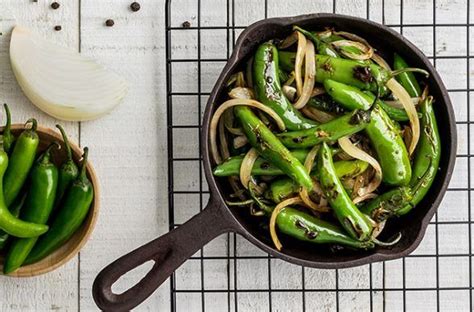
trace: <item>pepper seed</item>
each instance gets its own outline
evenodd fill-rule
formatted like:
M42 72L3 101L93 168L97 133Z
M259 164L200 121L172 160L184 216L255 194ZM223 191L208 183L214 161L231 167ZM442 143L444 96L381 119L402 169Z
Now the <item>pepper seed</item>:
M130 7L133 12L135 12L139 11L141 7L139 3L138 2L134 2L132 3L131 3Z
M55 10L59 8L60 6L61 5L57 2L53 2L52 4L51 2L51 8Z
M54 30L57 31L61 31L62 30L62 26L58 25L54 27Z
M110 19L108 19L107 21L106 19L105 25L109 27L115 26L114 25L114 20Z

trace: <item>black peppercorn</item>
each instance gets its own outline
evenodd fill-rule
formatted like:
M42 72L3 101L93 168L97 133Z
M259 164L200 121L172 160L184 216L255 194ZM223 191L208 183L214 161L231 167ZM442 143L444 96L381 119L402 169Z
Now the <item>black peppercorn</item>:
M106 19L105 25L109 27L115 26L114 25L114 20L110 19L108 19L107 21Z
M140 10L140 8L141 8L139 3L138 2L135 2L131 3L130 7L133 12L136 12Z
M51 8L55 10L59 8L60 6L61 5L57 2L54 2L51 4Z
M62 26L58 25L54 27L54 30L59 31L63 30L62 29Z
M186 21L182 23L182 27L185 28L190 28L191 27L191 23L188 21Z

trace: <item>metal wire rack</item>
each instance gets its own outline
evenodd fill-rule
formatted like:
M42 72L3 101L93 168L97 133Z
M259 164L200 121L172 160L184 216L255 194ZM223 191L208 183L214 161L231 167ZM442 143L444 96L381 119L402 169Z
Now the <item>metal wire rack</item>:
M423 311L473 311L473 305L471 187L471 118L470 103L472 90L470 86L471 50L472 16L470 0L322 0L316 1L280 0L166 0L166 39L168 128L169 212L170 229L180 225L204 208L209 195L200 157L200 130L202 113L212 87L232 50L233 44L242 30L249 24L262 18L320 12L330 12L361 16L384 24L400 32L421 48L432 61L444 79L455 107L459 140L457 160L453 179L438 213L432 221L421 245L412 255L402 259L342 270L319 270L295 266L270 257L235 234L226 234L213 241L190 259L171 278L171 311Z

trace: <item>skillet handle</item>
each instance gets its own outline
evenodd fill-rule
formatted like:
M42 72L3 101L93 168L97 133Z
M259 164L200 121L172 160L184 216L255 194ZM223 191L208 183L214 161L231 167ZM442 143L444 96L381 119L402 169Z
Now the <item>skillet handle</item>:
M127 311L137 306L152 294L178 267L211 240L221 234L230 231L234 228L233 223L217 201L211 198L206 208L200 213L182 225L166 234L140 247L116 260L103 269L95 279L92 290L94 299L98 307L105 311ZM154 260L154 264L150 271L137 283L121 294L114 294L111 287L120 277L149 260Z

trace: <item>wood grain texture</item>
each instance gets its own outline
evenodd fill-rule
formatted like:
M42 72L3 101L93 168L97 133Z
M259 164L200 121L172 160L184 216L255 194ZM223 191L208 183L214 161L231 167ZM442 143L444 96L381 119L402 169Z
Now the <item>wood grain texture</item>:
M0 278L0 311L93 311L97 309L91 297L92 282L101 268L123 254L168 230L165 44L165 23L164 0L141 0L141 11L133 13L129 10L130 0L91 0L61 1L61 9L51 10L49 0L3 0L0 19L0 101L8 102L12 109L14 122L21 122L32 116L38 117L41 124L53 127L56 122L31 105L19 88L11 72L8 57L8 28L17 22L33 28L43 36L90 56L127 78L130 84L130 93L120 107L101 120L83 123L63 123L71 137L90 147L91 157L99 177L102 191L101 210L96 230L80 256L56 271L40 277L29 279ZM190 259L176 272L176 288L182 291L208 289L207 293L176 292L176 311L220 311L256 311L268 311L271 302L273 311L303 311L303 305L307 311L366 311L399 311L404 309L415 311L436 311L438 298L441 310L468 311L470 295L466 290L447 290L436 292L435 287L469 287L471 267L467 224L442 224L429 226L425 239L415 253L416 257L345 270L318 270L298 267L276 260L249 258L267 256L240 236L223 235L204 248L203 255L216 258L211 260ZM432 23L433 0L355 0L320 0L316 1L268 0L268 17L319 12L334 12L364 17L394 25ZM403 33L429 56L464 56L474 50L466 44L468 34L465 27L456 27L456 37L450 27L437 27L435 41L432 26L403 27ZM439 222L465 222L469 220L469 191L448 191L439 213ZM235 37L224 30L201 30L201 59L225 59L228 55L227 46ZM466 88L468 76L465 59L438 58L435 64L450 89ZM196 59L198 55L198 32L193 30L171 32L171 54L174 59ZM173 97L173 125L199 125L198 97ZM172 90L198 92L198 67L196 62L173 64ZM435 0L437 23L465 23L467 0ZM198 158L198 130L175 129L173 151L175 158ZM235 0L234 12L236 25L244 26L265 17L265 1ZM175 162L175 190L199 190L199 168L196 162ZM227 9L225 0L201 0L201 26L225 26ZM208 197L197 194L181 194L174 197L176 223L183 223L199 211L201 199L204 205ZM179 27L185 20L195 27L198 23L197 0L172 0L171 25ZM136 311L170 311L169 285L165 284ZM209 92L224 62L202 62L201 67L201 91ZM451 94L458 120L469 121L471 117L467 109L469 93L454 90ZM451 188L466 188L468 181L468 158L458 158ZM471 143L468 139L468 125L459 125L459 154L469 154ZM138 280L147 269L141 268L118 282L117 291ZM107 18L115 19L115 27L104 27ZM403 293L402 288L430 288L426 291L409 290ZM54 25L62 25L62 32L53 31ZM257 292L231 292L235 290L251 289ZM390 290L369 292L370 287ZM226 256L246 258L227 261ZM200 101L202 107L207 100L204 95ZM435 256L437 252L443 255L437 262ZM474 16L471 4L471 23Z

